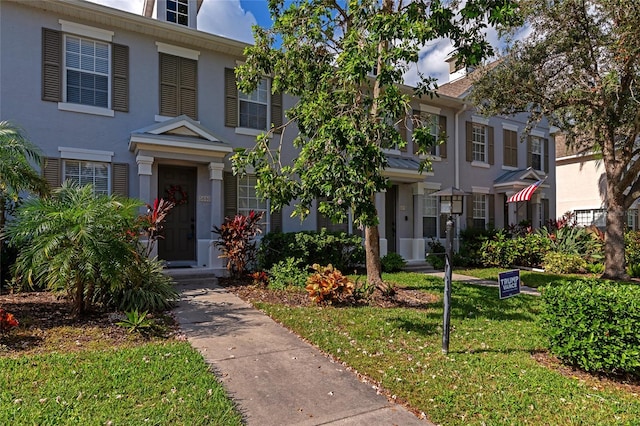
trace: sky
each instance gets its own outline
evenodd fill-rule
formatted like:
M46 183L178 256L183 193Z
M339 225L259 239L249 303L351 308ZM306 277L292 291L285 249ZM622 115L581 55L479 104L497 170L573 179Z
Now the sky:
M251 27L256 24L265 27L270 27L271 22L266 0L204 0L198 16L198 29L206 32L249 43L253 41ZM440 85L448 81L449 70L445 60L452 50L451 43L447 40L438 40L425 46L421 49L419 63L405 74L405 84L414 85L418 82L418 70L427 76L435 77ZM96 3L137 14L142 14L144 0L88 0ZM489 30L488 37L494 46L500 45L496 32Z

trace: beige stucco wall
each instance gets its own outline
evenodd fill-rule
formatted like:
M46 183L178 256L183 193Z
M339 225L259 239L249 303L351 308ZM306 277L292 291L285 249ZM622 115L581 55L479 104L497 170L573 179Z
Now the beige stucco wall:
M556 209L558 216L569 210L592 209L602 208L603 198L600 193L599 184L601 177L604 173L604 167L602 163L591 160L583 163L574 162L558 165L556 169L557 177L557 188Z

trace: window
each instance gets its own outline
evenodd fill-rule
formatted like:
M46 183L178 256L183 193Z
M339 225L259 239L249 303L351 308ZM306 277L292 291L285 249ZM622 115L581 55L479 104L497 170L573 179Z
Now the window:
M64 180L69 180L77 183L82 186L89 184L93 186L95 194L108 195L110 186L110 163L86 161L64 160Z
M537 137L531 137L531 154L530 152L531 158L531 167L536 170L543 170L543 142L541 138Z
M487 153L486 155L487 141L486 126L475 124L473 124L472 133L472 157L473 161L483 162L487 162Z
M483 194L473 194L473 210L472 214L473 224L473 228L480 229L484 229L485 227L487 214L486 203L486 196Z
M438 197L430 195L437 191L433 190L426 190L423 202L423 238L436 238L438 237L437 233L438 229L437 221L439 213L438 204Z
M65 35L65 75L66 79L65 92L65 102L105 108L109 108L110 78L110 48L109 44L75 36Z
M629 230L637 230L638 228L638 210L634 209L629 209L627 212L627 226Z
M167 0L166 9L166 20L169 22L177 23L181 25L188 26L188 0Z
M577 225L582 226L589 226L594 225L598 227L606 227L606 209L585 209L583 210L576 210L575 213L576 221Z
M249 94L238 91L239 107L239 127L262 130L268 130L268 99L269 97L268 82L267 78L263 78L255 91Z
M244 215L248 215L251 210L258 212L264 212L264 216L260 224L263 232L267 232L269 230L268 226L269 222L269 213L268 202L258 197L256 189L257 181L256 176L247 175L238 179L238 201L238 213Z

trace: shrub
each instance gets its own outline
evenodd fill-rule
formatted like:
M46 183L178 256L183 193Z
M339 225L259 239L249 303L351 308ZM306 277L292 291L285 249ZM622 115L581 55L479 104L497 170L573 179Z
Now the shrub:
M0 334L4 334L13 328L18 326L19 324L18 320L14 316L14 315L10 313L5 311L4 309L0 308Z
M268 274L264 271L257 271L249 275L252 280L253 285L258 286L267 286L269 283L269 278Z
M587 263L584 258L577 254L570 254L555 252L548 252L544 258L544 267L546 272L558 274L583 273L587 271Z
M354 289L354 283L348 278L342 275L340 271L336 269L330 264L325 267L315 264L312 267L316 272L309 276L307 280L306 290L307 290L311 299L317 303L324 301L334 302L335 301L342 301L352 294Z
M299 259L289 257L279 262L273 266L269 272L270 276L268 287L274 289L283 289L290 286L304 287L308 276L304 266Z
M481 257L482 247L484 242L491 239L495 236L497 231L494 229L467 228L467 229L460 231L461 245L459 252L460 257L464 259L464 263L470 266L481 266Z
M514 266L537 267L543 265L543 258L549 250L551 242L548 238L544 237L537 233L532 233L517 237L511 239L507 233L501 231L492 239L484 242L479 253L479 257L483 266L488 266L509 267Z
M397 272L401 271L406 264L407 263L401 255L397 253L389 253L381 258L381 263L382 271L389 273Z
M616 282L587 279L578 281L562 281L553 286L544 288L542 293L543 311L541 316L542 328L549 338L550 350L561 359L588 372L627 373L640 378L640 299L640 286L633 284L621 284Z
M219 240L215 241L214 245L219 247L222 253L219 257L227 259L227 269L234 278L242 277L250 265L255 262L256 256L256 243L255 238L261 231L259 224L263 217L264 212L256 212L252 210L247 216L239 214L232 218L226 218L223 224L219 227L214 227L212 232L220 236Z
M259 269L268 270L274 265L283 259L290 257L300 259L301 263L308 266L316 263L321 264L331 264L342 270L349 270L363 264L365 259L364 248L362 244L362 238L356 235L350 235L343 232L331 232L323 229L319 232L309 231L286 233L270 233L265 235L262 240L257 254Z
M439 240L433 238L427 243L429 247L429 252L426 257L426 260L431 264L434 269L444 269L445 263L445 255L446 249Z
M640 265L640 231L629 231L625 233L625 258L627 266Z

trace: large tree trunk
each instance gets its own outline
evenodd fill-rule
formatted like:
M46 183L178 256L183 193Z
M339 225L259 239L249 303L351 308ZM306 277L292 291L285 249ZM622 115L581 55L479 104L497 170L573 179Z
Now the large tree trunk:
M606 279L621 280L628 279L629 277L626 272L624 231L626 220L626 211L624 207L624 196L616 186L617 181L613 179L607 179L607 207L605 238L605 270L602 277Z
M380 256L379 230L377 225L373 226L367 226L365 229L365 250L366 260L367 282L372 285L385 295L391 295L393 292L393 288L383 282L381 275L382 275Z

